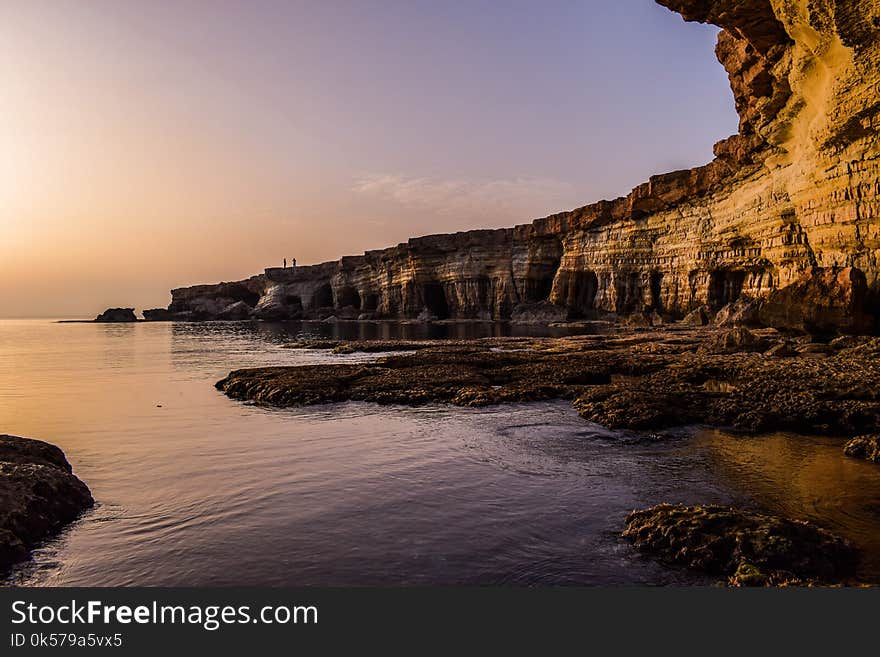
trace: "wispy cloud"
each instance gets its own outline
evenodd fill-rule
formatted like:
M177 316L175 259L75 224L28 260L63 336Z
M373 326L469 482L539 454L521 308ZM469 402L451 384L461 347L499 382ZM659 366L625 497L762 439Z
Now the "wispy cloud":
M397 174L371 174L358 179L352 188L355 193L415 211L443 216L482 221L507 220L523 221L571 207L575 203L576 193L574 186L567 182L546 178L524 177L479 182L427 177L413 177Z

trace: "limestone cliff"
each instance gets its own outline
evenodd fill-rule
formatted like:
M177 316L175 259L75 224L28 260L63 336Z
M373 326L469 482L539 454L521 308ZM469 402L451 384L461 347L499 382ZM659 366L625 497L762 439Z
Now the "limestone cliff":
M148 312L146 318L289 318L301 316L507 318L523 305L550 301L571 316L649 311L678 317L703 304L715 310L743 296L788 301L779 291L795 283L807 290L809 276L862 287L841 291L841 298L857 300L869 311L880 294L880 0L656 0L690 21L709 22L721 27L715 52L729 77L740 121L739 133L715 144L716 159L704 167L655 176L623 198L600 202L509 229L473 231L416 238L394 247L315 266L270 270L246 281L174 290L169 310ZM850 306L835 309L846 316Z

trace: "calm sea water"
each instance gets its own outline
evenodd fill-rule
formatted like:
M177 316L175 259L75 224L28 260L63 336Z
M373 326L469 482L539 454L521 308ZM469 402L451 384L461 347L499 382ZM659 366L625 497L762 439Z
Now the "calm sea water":
M664 501L756 504L791 516L813 519L856 540L866 553L865 574L876 579L880 569L880 483L875 466L841 457L839 439L778 435L746 439L715 431L691 432L661 444L645 444L585 422L565 402L515 405L484 409L384 407L353 403L286 411L233 402L212 388L230 369L254 365L348 362L369 356L283 350L279 345L305 333L357 337L464 337L511 332L503 325L468 325L433 328L388 325L214 324L61 324L43 320L0 320L0 432L40 438L61 446L99 504L12 574L6 582L27 585L195 585L658 584L703 582L697 576L641 558L618 536L628 511Z

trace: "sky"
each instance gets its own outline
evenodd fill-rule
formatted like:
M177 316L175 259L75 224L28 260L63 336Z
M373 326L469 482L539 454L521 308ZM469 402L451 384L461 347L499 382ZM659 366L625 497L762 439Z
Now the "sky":
M1 317L55 317L93 315L110 306L164 307L172 287L245 278L290 257L305 265L393 245L417 235L506 226L624 194L651 175L708 163L714 142L736 132L737 120L726 74L713 56L717 28L690 23L648 0L447 0L2 0L0 7L0 302Z

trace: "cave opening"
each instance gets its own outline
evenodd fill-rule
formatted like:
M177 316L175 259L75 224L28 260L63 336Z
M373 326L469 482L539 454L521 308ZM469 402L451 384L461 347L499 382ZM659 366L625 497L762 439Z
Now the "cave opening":
M640 273L636 272L629 272L627 273L621 273L617 276L615 281L616 301L616 312L619 314L628 314L638 311L643 310L645 305L644 293L644 289Z
M652 271L650 275L650 279L649 283L651 299L651 309L658 312L662 312L663 308L662 299L662 282L663 274L658 271Z
M529 303L534 303L548 300L551 293L555 276L555 269L552 273L548 273L538 276L531 276L527 278L524 293L524 300Z
M324 283L315 290L312 299L312 308L322 308L333 307L333 294L331 285L328 283Z
M337 296L337 304L339 308L352 307L357 310L361 310L361 297L357 289L352 286L344 286L339 289Z
M240 284L228 287L227 294L221 296L228 296L236 302L242 301L252 307L257 305L261 295Z
M555 241L558 246L558 252L554 252L549 262L544 262L540 264L533 264L530 268L525 283L525 289L523 295L523 300L529 303L535 303L549 300L552 291L554 280L561 263L562 248L559 242Z
M449 318L450 314L449 306L444 288L441 283L433 282L422 285L422 295L425 308L432 314L439 319L444 319Z
M573 274L569 281L569 287L567 297L567 303L574 316L583 316L594 310L596 297L598 290L598 277L596 273L591 271L578 271Z
M713 310L717 310L730 303L734 302L741 296L743 287L745 282L746 272L742 270L721 269L710 272L708 296L708 301L709 305Z
M375 293L366 293L363 298L361 309L365 312L376 312L380 304L380 296Z
M284 301L285 305L295 308L302 309L302 304L301 297L297 295L291 294L285 295Z

